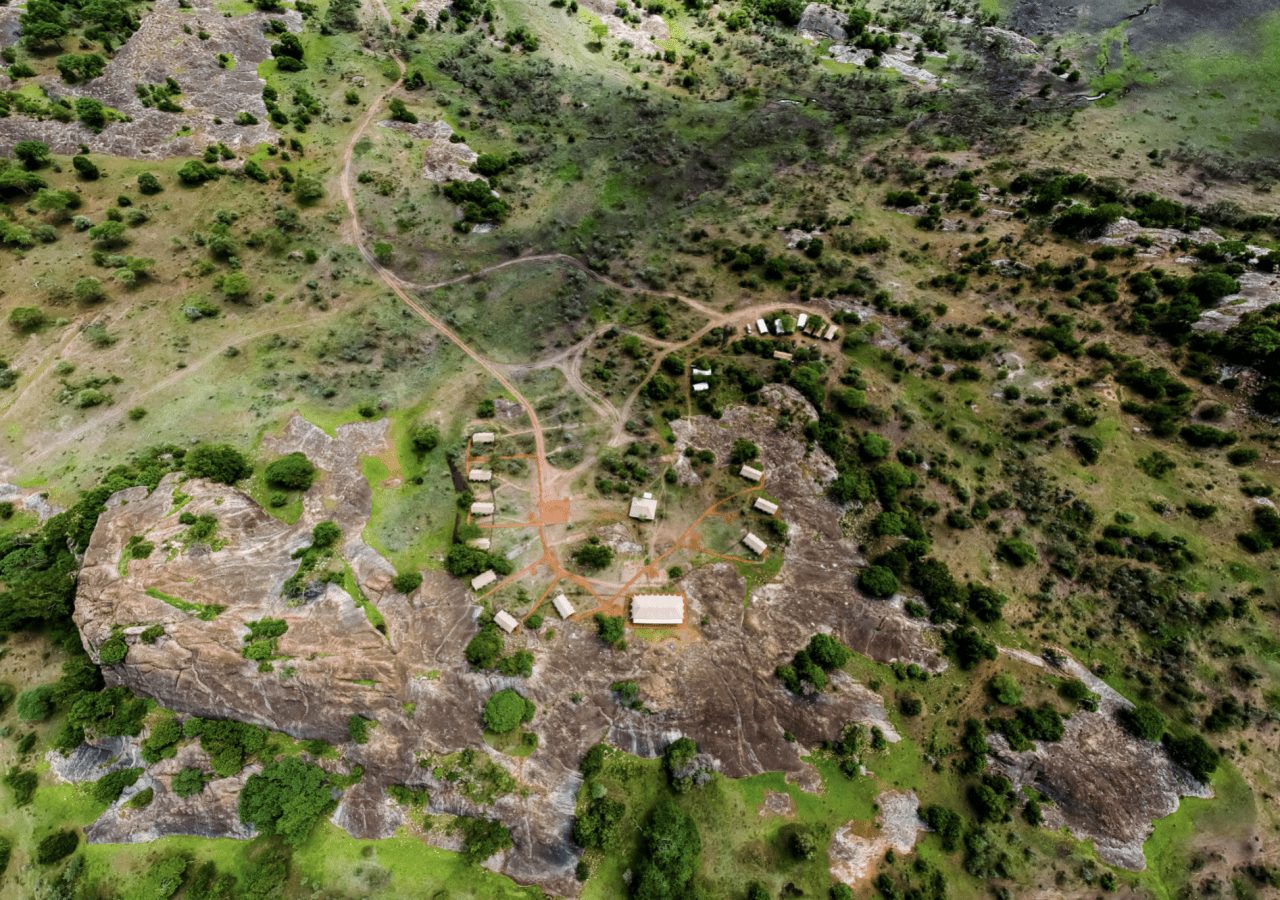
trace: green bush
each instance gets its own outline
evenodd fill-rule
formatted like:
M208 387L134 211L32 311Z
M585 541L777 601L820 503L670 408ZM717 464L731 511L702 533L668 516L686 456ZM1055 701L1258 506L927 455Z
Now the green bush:
M294 452L275 460L267 466L264 475L266 481L270 486L288 490L307 490L314 481L316 469L307 457L302 452Z
M49 865L65 858L74 852L78 848L79 838L77 832L70 830L60 830L52 833L41 839L37 845L36 854L36 862L41 865Z
M496 665L504 647L503 638L497 627L490 623L481 627L477 633L468 643L464 651L465 658L473 666L480 669L491 669Z
M15 806L21 807L30 803L34 796L38 786L38 777L35 772L23 770L16 766L12 766L4 778L4 783L12 792Z
M878 565L872 565L863 570L860 574L858 580L859 588L871 596L879 598L885 598L893 596L899 589L899 582L893 571L884 566Z
M668 797L663 797L659 802L642 831L642 848L631 893L636 898L672 898L690 896L691 883L698 870L702 846L697 826L693 819Z
M605 568L613 561L614 553L610 546L601 542L598 537L593 536L576 548L572 555L573 559L578 566L584 570L593 571Z
M988 694L998 703L1008 706L1015 706L1020 702L1023 694L1021 687L1013 677L1007 673L999 673L989 680L987 687Z
M328 815L336 804L329 776L318 766L293 758L286 758L269 764L260 773L250 776L240 794L239 809L241 820L267 835L280 835L285 843L295 848L303 844L319 820Z
M1194 734L1179 737L1166 733L1163 739L1164 746L1170 757L1177 763L1185 768L1199 781L1207 783L1219 765L1220 759L1218 752L1200 735Z
M171 788L175 795L185 798L200 793L204 788L207 781L207 776L201 769L194 767L186 767L172 777Z
M354 714L349 717L348 724L348 731L350 739L355 743L362 745L368 743L370 728L373 723L371 720L357 714Z
M422 584L423 576L418 572L398 573L393 580L392 585L394 590L400 593L407 594L411 594Z
M495 820L481 818L465 817L460 820L459 825L463 835L463 855L469 860L476 863L482 862L497 853L510 848L513 844L509 830L505 825Z
M112 634L99 648L99 660L101 665L108 666L113 666L124 662L128 652L128 645L122 634Z
M599 637L609 646L614 649L626 649L624 618L618 616L607 616L601 613L596 613L594 619Z
M1120 724L1131 734L1139 739L1153 742L1159 740L1165 732L1166 724L1165 718L1159 710L1149 704L1139 703L1132 707L1123 707L1117 711L1116 717Z
M108 805L114 803L125 789L136 783L144 770L135 767L122 769L111 772L94 782L92 789L93 798L100 804Z
M56 685L40 685L21 693L18 697L16 708L19 719L26 722L44 722L53 714L55 707Z
M9 323L16 330L23 333L30 333L38 330L46 324L47 319L43 311L35 307L18 306L12 309L9 315Z
M524 723L532 720L536 709L535 705L513 689L505 688L492 695L485 704L483 717L486 728L494 733L505 734L514 730Z
M200 444L188 451L183 459L183 468L189 476L208 479L216 482L231 485L249 476L252 472L252 467L248 459L236 449L226 444Z
M154 788L147 787L134 794L125 804L129 809L141 809L149 806L154 798Z
M1006 538L998 543L996 550L997 558L1017 568L1021 568L1034 563L1038 561L1038 555L1034 546L1020 538Z

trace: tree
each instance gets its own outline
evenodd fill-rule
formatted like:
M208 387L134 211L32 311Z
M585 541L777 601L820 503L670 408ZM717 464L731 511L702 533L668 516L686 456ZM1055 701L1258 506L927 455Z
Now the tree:
M358 0L331 0L326 14L325 25L331 29L342 31L357 31L360 25L358 13L360 4Z
M303 453L296 451L272 461L265 469L264 478L270 486L287 490L299 490L304 491L310 488L315 478L316 468Z
M859 575L858 584L859 588L873 597L884 598L893 596L899 589L899 582L893 571L884 566L878 565L872 565L863 570Z
M407 594L411 594L422 584L423 578L420 572L415 572L398 573L392 581L393 589L399 593Z
M56 685L48 684L37 686L21 693L17 699L16 709L19 720L26 722L44 722L53 714L55 706Z
M468 643L464 651L465 658L472 666L482 669L489 669L495 666L502 652L504 646L502 637L496 626L490 623L481 628L477 633Z
M47 320L43 312L35 307L23 307L19 306L12 309L9 315L9 324L16 330L22 333L30 333L38 330L46 324Z
M41 865L49 865L59 861L70 855L77 849L79 842L79 835L73 830L60 830L52 833L41 839L37 845L36 854L36 862Z
M994 643L972 628L966 626L955 629L944 639L949 651L961 669L971 669L984 660L994 660L997 656L997 649Z
M294 757L268 763L260 773L250 776L240 793L239 812L241 820L267 835L280 835L288 846L296 848L303 844L319 820L328 815L336 804L332 785L326 772L318 766Z
M618 836L620 823L627 809L623 803L605 796L592 798L580 815L575 818L573 826L573 840L585 849L607 849L615 844Z
M607 616L601 613L596 613L594 619L599 637L613 649L625 649L625 630L623 617L617 616Z
M220 282L220 289L224 297L229 301L235 303L243 303L249 298L252 292L252 285L247 275L241 271L233 271L223 275Z
M41 50L55 44L68 33L62 6L52 0L29 0L20 18L22 40L25 45L36 50Z
M16 143L13 148L12 153L15 158L22 162L27 170L32 171L39 169L51 164L52 157L48 146L41 141L33 140L24 140ZM30 2L26 8L30 9Z
M306 205L312 204L324 197L324 189L323 184L319 179L312 176L298 176L294 184L293 193L295 200L301 204Z
M252 466L247 458L232 446L225 444L200 444L188 451L183 459L183 468L190 477L204 478L224 484L232 485L252 474Z
M818 848L817 842L813 835L807 830L798 828L791 832L788 844L790 852L797 860L810 861L816 857Z
M573 559L578 566L585 570L600 570L610 565L613 560L614 552L610 546L601 542L599 538L593 536L577 548L573 553Z
M410 433L410 442L415 453L423 455L432 451L438 446L440 438L439 429L433 424L418 424L413 427Z
M688 896L690 885L697 871L702 846L696 823L668 797L664 797L658 804L642 831L643 848L631 892L636 900L664 900Z
M414 124L418 122L416 114L409 110L403 100L399 98L392 98L389 102L389 109L393 120Z
M1146 741L1158 741L1164 735L1166 724L1165 718L1160 711L1150 704L1140 703L1132 707L1123 707L1117 711L1116 717L1120 724L1133 736Z
M491 695L485 705L483 717L487 729L498 734L508 733L518 728L521 724L532 720L535 710L535 705L513 689L505 688Z
M116 248L127 244L129 239L126 234L126 227L123 222L108 220L91 227L88 232L89 236L101 247L107 249Z
M759 457L759 447L750 440L739 438L734 440L731 448L729 460L731 465L740 466Z
M491 819L467 817L460 822L463 835L463 854L469 860L477 863L482 862L495 854L513 846L509 829L500 822Z
M1192 733L1182 737L1178 737L1171 734L1165 734L1163 741L1166 750L1173 761L1184 767L1199 781L1207 783L1218 766L1220 759L1218 752L1200 735Z

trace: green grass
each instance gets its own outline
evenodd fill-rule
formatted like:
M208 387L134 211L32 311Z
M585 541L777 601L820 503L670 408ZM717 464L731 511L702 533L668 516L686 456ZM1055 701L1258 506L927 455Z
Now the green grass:
M154 587L146 589L145 593L152 598L160 600L184 612L191 614L204 621L212 621L227 607L217 604L201 604L168 594Z
M1212 778L1213 799L1186 797L1182 799L1176 812L1154 823L1154 829L1143 848L1149 867L1139 881L1157 897L1171 899L1182 895L1190 880L1196 838L1209 833L1247 841L1257 817L1256 801L1248 785L1234 766L1224 763Z
M371 626L381 634L387 637L387 628L385 618L373 602L368 599L361 589L350 566L344 563L343 570L343 587L352 598L355 603L365 614Z
M493 732L486 729L484 733L484 742L497 751L513 757L529 757L538 749L538 738L535 733L521 729L516 729L510 732L504 733Z

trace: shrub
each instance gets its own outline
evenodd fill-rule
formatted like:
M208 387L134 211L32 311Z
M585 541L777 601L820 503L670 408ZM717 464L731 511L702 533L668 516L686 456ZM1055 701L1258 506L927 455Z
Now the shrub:
M495 693L486 702L483 716L486 727L490 731L501 734L509 733L524 723L532 720L535 710L533 703L511 688L506 688Z
M362 745L368 743L370 727L373 721L354 713L348 720L348 731L350 739L355 743Z
M423 576L418 572L407 572L397 574L393 580L392 585L394 590L400 593L407 594L411 594L422 584Z
M465 657L471 665L481 669L489 669L495 666L503 650L503 640L501 634L493 624L489 623L481 628L477 633L468 643L464 651Z
M176 755L178 744L182 737L182 727L173 715L160 720L152 727L148 736L141 745L141 753L143 760L149 764L153 764L163 759L170 758Z
M587 750L579 764L579 770L586 780L592 778L602 772L608 753L608 746L602 743L597 743Z
M899 590L899 583L897 578L891 570L884 566L878 565L872 565L861 571L857 582L861 590L874 597L885 598L893 596Z
M47 320L43 312L35 307L24 307L20 306L12 309L9 315L9 324L16 330L22 333L30 333L38 330L46 324Z
M329 776L320 767L296 758L286 758L269 764L260 773L250 776L240 794L239 811L242 820L268 835L280 835L287 845L296 848L303 844L319 820L328 815L336 804Z
M1131 707L1124 707L1117 711L1116 717L1120 724L1132 735L1142 740L1157 742L1165 732L1166 722L1164 717L1159 710L1149 704L1141 703Z
M466 817L461 820L460 826L463 836L463 854L468 860L478 863L514 845L508 828L500 822L490 819Z
M992 699L1003 705L1014 706L1020 702L1022 697L1022 688L1012 676L1007 673L999 673L988 682L987 690Z
M414 425L410 435L411 445L415 453L422 455L430 452L438 446L440 438L439 430L436 426L427 424Z
M122 634L112 634L99 648L99 661L101 665L108 666L118 665L124 661L128 652L128 646Z
M594 619L599 637L609 646L614 649L624 649L626 645L624 619L619 616L607 616L601 613L596 613Z
M175 795L185 798L200 793L205 787L207 777L201 769L194 767L186 767L172 777L171 789Z
M591 799L581 815L575 818L572 832L574 841L586 849L607 849L615 844L618 836L620 823L626 812L626 806L621 802L602 796Z
M994 660L998 656L995 644L971 627L958 627L944 637L947 648L961 669L971 669L984 660Z
M135 784L142 773L143 769L135 767L121 769L111 772L94 782L92 789L93 798L100 804L108 805L114 803L125 789Z
M1190 734L1180 738L1166 733L1163 739L1164 746L1169 755L1174 761L1188 770L1197 780L1207 783L1216 769L1220 760L1218 752L1198 734Z
M273 487L289 490L307 490L314 481L316 470L310 461L303 453L295 451L274 461L267 466L264 475L266 482Z
M1038 561L1038 555L1034 546L1020 538L1006 538L998 543L996 550L997 558L1017 568L1021 568L1034 563Z
M38 777L35 772L22 770L14 765L4 777L4 783L13 793L15 807L21 807L30 803L34 796L38 786Z
M147 172L139 175L137 179L139 191L145 195L153 195L163 191L163 187L157 177L151 173Z
M586 542L580 545L573 553L573 559L578 566L585 570L598 570L607 567L613 561L614 553L610 546L601 542L599 538L593 536Z
M74 852L78 848L79 838L77 832L70 830L61 830L52 833L41 839L37 845L36 854L36 862L41 865L48 865L60 861Z
M56 694L56 685L41 685L23 692L17 698L16 710L19 719L25 722L44 722L53 714Z
M183 467L188 476L203 478L230 485L247 477L252 473L252 467L248 459L236 449L226 444L200 444L188 451L184 458Z
M154 798L154 788L148 787L137 792L126 802L126 806L131 809L140 809L144 808L150 804Z

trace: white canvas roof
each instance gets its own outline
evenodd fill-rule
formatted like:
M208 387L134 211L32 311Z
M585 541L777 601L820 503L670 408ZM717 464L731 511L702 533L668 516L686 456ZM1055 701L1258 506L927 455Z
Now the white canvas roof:
M783 351L774 351L773 356L775 359L789 361L793 359L793 354Z
M709 384L706 382L700 382L693 385L693 390L696 392L703 392L709 389Z
M739 473L741 477L754 482L760 481L763 475L763 471L748 465L743 465Z
M682 624L684 616L684 599L683 595L633 595L631 607L632 621L635 624Z
M770 333L767 325L764 318L758 319L756 324L758 329L761 334L768 334Z
M748 531L741 542L756 554L761 556L767 549L767 545L757 536Z
M631 502L629 514L631 518L647 521L652 521L656 519L656 500L651 497L647 496L642 498L633 498Z
M561 617L566 619L574 614L574 607L564 594L560 593L553 599L552 603L557 612Z
M834 325L831 325L827 330L824 335L825 340L832 340L836 337L838 332L838 328Z
M472 589L478 591L494 583L498 580L496 573L493 569L489 569L473 578L471 582Z
M473 502L470 508L471 514L479 516L490 516L494 514L495 507L493 503L489 502Z
M801 313L797 318L796 324L798 328L803 329L808 321L809 317L807 313Z
M759 496L755 501L753 505L755 509L760 511L769 515L774 515L778 510L778 504Z
M507 633L512 633L519 624L517 619L504 610L499 610L494 617L494 622Z
M783 334L784 332L783 322L782 322L781 318L776 318L774 321L774 329L777 334Z
M692 368L692 374L696 376L704 377L708 377L712 375L712 369L706 369Z
M476 432L471 436L472 444L490 444L494 442L495 436L493 432Z
M487 482L491 481L493 474L491 470L480 468L473 468L469 471L468 478L470 482Z

